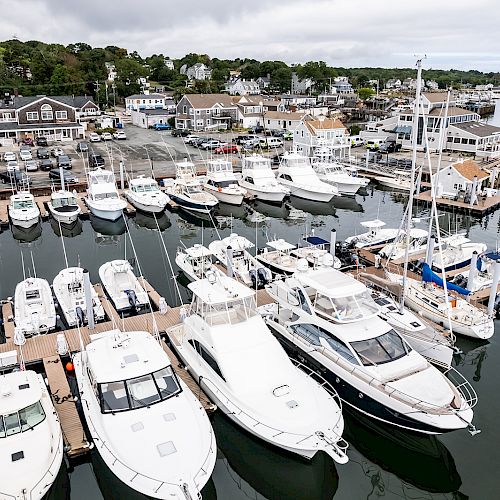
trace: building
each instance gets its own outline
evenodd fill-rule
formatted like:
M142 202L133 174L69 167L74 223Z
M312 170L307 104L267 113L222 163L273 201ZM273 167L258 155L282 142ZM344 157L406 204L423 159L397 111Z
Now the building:
M314 81L310 78L299 79L296 73L292 73L291 90L291 94L302 94L307 92L312 89L314 85Z
M264 111L277 111L284 112L286 108L285 104L282 101L278 100L268 99L264 99L263 102Z
M252 80L248 80L237 78L236 80L227 82L225 85L225 90L231 95L256 95L260 94L260 86L256 81Z
M2 145L9 144L27 137L32 138L44 136L53 141L62 141L83 138L87 125L84 119L100 115L99 108L89 96L43 96L23 97L7 96L0 103L0 141Z
M107 79L109 82L113 82L117 77L117 72L114 63L110 62L105 62L105 66L107 71Z
M203 63L197 63L190 67L185 64L180 68L180 73L187 76L188 80L210 80L212 76L212 70Z
M128 115L132 110L149 109L164 109L166 104L166 97L161 94L135 94L125 98L125 108Z
M294 148L299 152L305 156L311 157L317 148L326 147L332 152L334 157L340 160L349 157L350 151L350 144L349 134L343 123L338 119L329 119L324 117L314 118L307 116L302 120L294 130L293 143Z
M274 130L279 131L288 130L293 132L299 125L301 121L307 115L302 112L292 112L268 111L264 113L264 128L268 130Z
M153 127L156 123L168 123L168 119L172 117L172 115L168 110L164 109L141 109L139 110L132 110L131 113L132 124L139 127L144 128L149 128Z
M164 60L164 65L165 65L167 69L172 70L176 69L175 68L174 63L169 57L166 57Z
M270 87L271 83L270 74L266 75L268 76L264 76L258 77L256 81L260 88L261 92L266 89Z
M347 94L352 94L353 90L352 86L349 82L348 77L342 76L338 76L340 77L335 77L333 82L330 86L330 93Z
M284 94L280 96L282 102L286 108L294 107L297 108L306 108L311 106L315 106L317 102L317 98L315 96L301 95L288 94Z
M401 80L399 79L390 79L386 82L385 87L386 89L391 90L398 90L401 88L402 84Z
M439 85L436 81L432 80L427 80L425 83L425 87L429 90L433 91L437 91L439 89Z
M250 128L258 126L263 126L264 116L264 109L265 111L264 103L265 101L263 97L259 95L246 95L239 98L234 98L234 101L238 109L238 122L242 128Z

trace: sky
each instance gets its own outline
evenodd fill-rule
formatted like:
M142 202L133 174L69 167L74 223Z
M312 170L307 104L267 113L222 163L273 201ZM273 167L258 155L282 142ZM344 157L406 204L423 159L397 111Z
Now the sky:
M500 4L495 0L345 0L186 0L180 1L156 0L0 0L2 19L0 26L0 39L40 40L49 43L85 42L95 47L114 45L137 51L144 57L156 53L178 58L190 52L203 53L223 59L252 58L259 60L282 60L288 63L303 63L309 60L321 60L332 66L355 67L367 66L398 67L414 67L416 56L427 55L423 67L438 69L476 69L482 71L500 71L500 39L498 35Z

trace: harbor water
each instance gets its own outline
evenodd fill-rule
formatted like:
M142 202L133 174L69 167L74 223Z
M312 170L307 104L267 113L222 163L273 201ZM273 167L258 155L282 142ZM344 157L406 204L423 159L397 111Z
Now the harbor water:
M479 396L479 402L475 409L474 424L483 432L473 437L465 430L437 437L422 436L395 430L345 410L346 430L344 436L349 443L349 463L338 466L324 454L319 454L310 462L282 452L246 434L217 411L212 418L218 444L218 459L212 478L203 491L203 499L239 500L258 499L350 500L383 498L392 499L465 499L492 500L500 498L500 432L497 428L497 417L500 413L497 370L500 363L500 332L497 324L496 333L489 342L482 343L461 338L457 342L463 353L455 357L454 365L473 385ZM304 232L314 230L316 235L328 239L332 228L336 228L338 241L364 230L360 222L378 217L386 222L388 227L398 227L402 219L407 195L368 187L365 195L339 198L325 205L296 199L280 207L254 201L239 207L220 206L215 215L216 228L210 220L200 220L180 212L167 212L157 220L140 213L123 221L112 223L94 219L81 221L71 230L62 229L52 221L43 222L38 229L28 234L4 230L0 235L0 296L4 299L13 295L16 284L23 279L22 254L26 273L34 274L32 261L38 276L51 280L65 265L63 242L69 265L78 265L89 269L93 282L98 282L98 268L104 262L119 258L135 258L136 272L141 272L170 305L180 304L174 281L178 272L174 262L177 246L208 242L236 231L263 247L267 239L282 238L297 244ZM64 463L48 498L82 500L146 498L121 483L104 464L97 453L92 453L84 460L68 466ZM447 212L439 218L441 226L448 231L464 231L474 241L484 241L491 250L496 248L500 227L500 211L477 219L455 212ZM417 226L426 229L428 209L423 205L416 205ZM188 300L188 293L179 279L183 300Z

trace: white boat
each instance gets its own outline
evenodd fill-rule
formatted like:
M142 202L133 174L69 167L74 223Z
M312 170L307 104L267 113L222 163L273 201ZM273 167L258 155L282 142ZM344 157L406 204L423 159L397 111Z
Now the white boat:
M178 205L188 211L207 214L218 205L218 199L210 193L202 190L200 185L200 181L196 176L196 170L194 164L186 160L176 164L176 175L175 179L165 181L167 195Z
M278 182L290 190L290 194L297 197L306 199L311 201L326 202L330 201L333 197L339 195L339 189L320 180L318 176L312 167L309 159L295 152L287 153L285 152L279 167L277 178Z
M124 194L126 198L135 208L144 212L153 213L161 213L165 208L169 200L168 196L160 190L158 184L154 178L141 175L137 177L129 180L128 187Z
M164 499L198 499L202 488L210 478L216 459L216 446L215 437L205 410L188 388L176 375L167 355L153 336L146 332L138 331L122 333L118 329L91 336L91 341L86 347L84 352L75 354L74 364L84 415L95 446L106 465L124 484L148 497Z
M49 283L44 279L35 277L26 279L17 284L15 291L14 302L14 314L16 330L20 331L25 336L31 336L46 333L55 328L57 318L53 299Z
M63 441L60 423L42 375L30 370L0 374L0 440L2 452L0 456L0 467L2 479L0 483L0 498L7 500L41 500L53 484L58 474L63 458Z
M99 275L102 286L113 303L115 308L118 312L127 311L138 311L145 308L149 305L148 295L133 272L132 267L127 260L114 260L105 263L99 267Z
M352 245L356 248L361 248L375 246L381 246L394 241L398 234L398 229L384 228L386 223L378 219L361 222L361 225L369 229L369 231L364 233L346 238L345 241L348 245Z
M48 209L54 219L59 222L66 224L73 224L77 219L81 212L81 208L78 204L76 194L70 191L64 190L52 191L50 200L47 203Z
M188 278L192 281L205 278L210 273L223 274L221 270L214 265L213 259L214 255L212 251L204 246L196 243L194 246L186 248L178 248L175 261L178 266Z
M487 250L487 245L483 243L475 243L470 241L470 239L461 234L457 234L443 239L442 258L440 252L435 252L432 261L432 268L437 272L442 272L443 268L446 272L462 268L470 264L474 251L480 254Z
M379 252L380 255L391 260L395 260L404 259L406 252L406 240L407 236L405 231L401 231L399 237L394 241L385 245ZM411 257L421 253L425 253L427 247L428 231L417 228L410 228L410 240L408 248L408 256Z
M348 458L345 452L347 445L341 437L343 430L343 417L333 389L331 393L291 362L285 352L271 334L256 309L254 291L233 279L225 276L212 280L200 280L187 285L194 295L189 314L182 323L168 331L184 364L213 402L232 420L250 433L271 444L310 459L319 451L323 451L340 463L346 463Z
M84 281L84 269L79 267L70 267L62 270L56 275L53 281L53 292L67 325L71 327L88 323L87 316L87 308ZM91 296L95 322L105 319L105 312L97 293L92 285L90 287Z
M421 356L385 321L379 317L380 308L364 285L352 277L329 268L296 273L293 277L274 282L266 288L279 305L264 306L263 313L269 315L267 324L292 355L297 355L334 385L343 401L358 411L375 419L397 427L425 434L438 434L464 428L472 429L473 407L478 399L472 387L457 372L449 370L449 378ZM457 377L458 383L452 383L450 376Z
M244 197L247 193L245 189L239 186L230 161L224 160L212 160L207 162L207 166L206 181L203 186L204 190L210 193L214 196L221 202L233 205L241 205Z
M98 168L96 170L88 172L88 180L87 195L85 199L86 203L93 215L102 219L113 221L118 220L122 215L128 203L120 197L117 188L114 173L111 171Z
M290 194L290 190L278 183L272 169L270 159L260 155L243 156L242 165L242 177L239 183L249 194L260 200L272 203L281 203L285 197Z
M385 175L375 176L374 178L379 184L390 188L410 192L412 184L411 177L411 173L407 171L401 170L396 170L393 175Z
M458 274L453 278L452 282L457 285L463 287L472 292L490 288L492 284L495 265L500 259L500 253L497 249L496 251L486 252L479 255L478 258L475 272L471 283L470 278L470 270L466 270L462 273ZM496 301L496 307L498 307L498 301Z
M30 228L38 223L40 215L40 211L36 203L32 194L28 192L22 191L10 196L10 202L8 206L8 213L13 225L26 229Z
M254 247L255 245L245 237L232 233L231 235L221 240L217 240L210 243L208 248L227 270L229 275L233 275L249 287L255 288L264 285L273 279L271 272L258 261L254 256L250 254L249 249Z
M317 161L319 162L313 162L313 168L320 180L336 187L340 194L349 195L355 195L360 188L366 187L369 183L369 179L355 176L350 173L344 166L337 162Z

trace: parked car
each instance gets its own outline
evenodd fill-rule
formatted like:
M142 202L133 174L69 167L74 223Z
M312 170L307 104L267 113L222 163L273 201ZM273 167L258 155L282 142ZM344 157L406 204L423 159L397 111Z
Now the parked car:
M24 172L20 172L19 169L11 172L9 171L0 172L0 178L3 183L7 183L11 184L29 186L32 182L31 178Z
M392 153L400 151L402 147L402 144L397 143L394 141L387 141L379 147L378 151L381 153Z
M258 138L254 138L243 142L242 145L242 149L245 151L250 151L261 148L260 147L260 141Z
M101 140L101 136L98 134L94 132L93 132L89 134L89 141L92 142L100 142Z
M50 158L46 158L41 160L39 166L42 171L47 171L51 170L54 166L52 161Z
M38 148L36 154L37 158L41 159L45 159L49 158L49 152L47 148Z
M89 155L89 165L92 169L93 168L101 167L105 165L105 161L103 157L99 154L94 153Z
M254 135L246 134L248 135L240 135L236 138L234 142L239 145L243 145L243 143L247 142L247 141L256 139L257 140L259 139L258 136Z
M19 170L19 166L17 162L18 161L8 161L7 164L7 171L11 172L14 171Z
M251 128L250 131L254 134L256 134L264 132L264 127L260 125L258 125L256 126Z
M21 149L23 150L20 150L19 156L22 161L32 160L33 159L31 151L29 150Z
M79 142L76 147L77 151L82 152L87 152L89 151L89 147L87 142Z
M238 153L238 149L237 145L233 144L226 144L226 145L219 147L218 147L214 149L214 153L219 154L221 154Z
M227 143L214 139L210 139L200 145L200 148L206 150L214 150L220 147L226 146L228 144Z
M7 162L12 161L16 161L17 159L16 153L8 151L6 152L5 152L3 156L3 160Z
M33 139L29 137L26 137L22 139L22 144L29 146L33 146L34 144L34 143Z
M38 136L36 140L36 145L39 146L44 147L48 147L48 141L46 137L44 136Z
M260 139L260 143L261 147L266 148L278 148L283 146L283 141L280 139L272 137L269 138L265 137L267 138L262 138Z
M173 130L172 131L172 136L177 137L185 137L190 134L190 132L189 130L181 129L175 129Z
M63 178L65 183L70 184L75 184L79 182L79 179L76 177L71 173L65 170L63 170ZM49 178L52 179L59 181L61 180L60 176L60 172L59 169L54 169L49 172Z
M113 133L113 138L116 140L126 140L127 138L126 133L123 131L117 131Z
M201 145L210 140L210 138L204 137L199 137L193 140L192 140L191 144L192 146L200 148L201 146Z
M72 169L71 160L67 155L61 155L57 157L57 165L58 167L62 167L66 169Z
M172 127L167 123L157 123L153 125L153 129L158 131L161 130L170 130Z
M192 143L195 139L199 139L201 137L193 134L189 134L183 138L183 142L187 144L192 144Z
M104 141L108 141L113 139L113 137L111 133L107 132L103 132L101 135L101 140Z
M21 143L19 147L20 151L31 151L31 147L29 145L22 143Z
M359 136L351 136L350 141L351 139L351 147L359 147L364 145L365 143L364 139Z
M25 171L37 171L38 169L38 161L33 159L32 159L25 162Z
M61 155L64 155L64 153L63 149L59 147L54 147L56 148L52 148L50 154L51 152L51 156L56 158Z
M293 133L290 131L285 131L282 136L283 140L290 141L288 140L293 140Z

